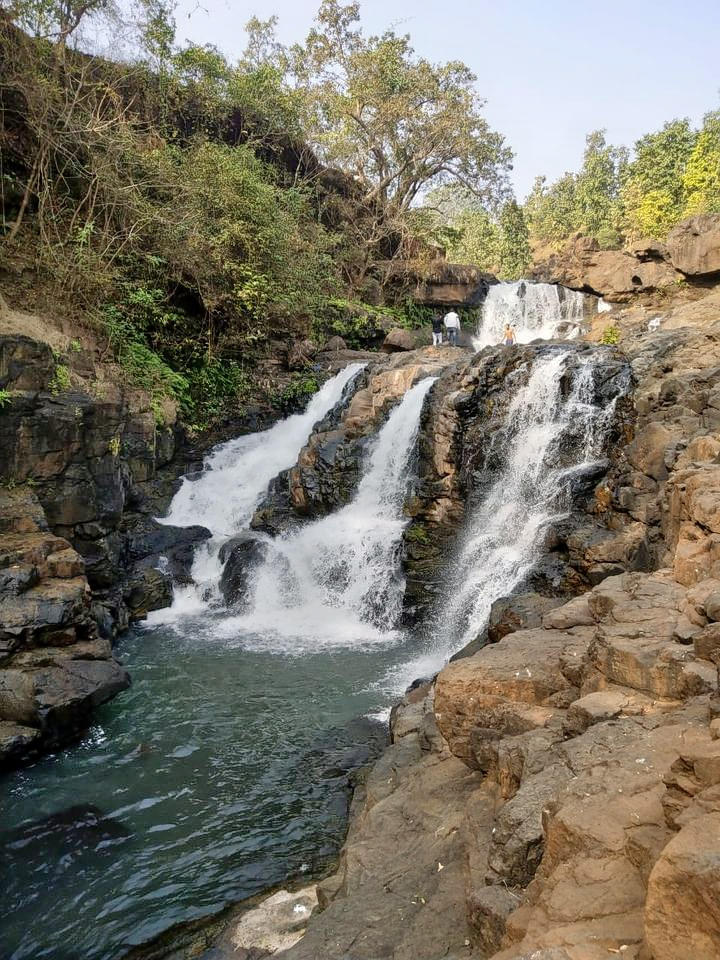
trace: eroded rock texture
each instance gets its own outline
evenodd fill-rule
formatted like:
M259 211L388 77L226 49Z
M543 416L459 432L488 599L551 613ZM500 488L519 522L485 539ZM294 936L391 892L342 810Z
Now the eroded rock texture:
M128 673L113 659L109 640L99 636L91 611L91 596L84 561L68 541L51 533L42 507L33 492L23 487L13 490L0 488L0 766L61 741L82 727L90 710L129 685Z

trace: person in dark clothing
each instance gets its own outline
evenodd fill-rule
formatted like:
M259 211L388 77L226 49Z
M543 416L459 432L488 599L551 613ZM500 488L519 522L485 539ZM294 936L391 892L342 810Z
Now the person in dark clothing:
M432 324L433 346L442 345L443 339L443 317L439 314L434 314L432 320Z

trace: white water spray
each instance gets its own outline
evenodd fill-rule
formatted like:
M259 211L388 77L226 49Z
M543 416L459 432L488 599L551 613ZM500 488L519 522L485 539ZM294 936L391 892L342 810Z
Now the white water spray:
M564 516L568 508L568 481L571 475L589 466L602 455L603 442L615 405L603 408L594 402L593 373L596 361L591 357L579 357L569 396L563 397L561 387L562 377L572 353L564 350L537 360L527 383L516 393L510 406L504 428L495 434L494 443L502 443L506 450L506 458L498 476L488 493L470 514L460 551L449 579L456 588L445 613L450 632L462 643L471 642L486 625L492 603L499 598L510 594L528 575L537 561L542 534L551 520ZM560 441L573 434L574 464L558 467Z
M490 287L483 305L474 344L476 349L502 342L504 329L507 323L515 327L517 343L527 343L537 339L568 339L577 335L582 325L584 294L553 284L538 283L522 280L517 282L495 284Z
M313 396L304 412L284 419L267 430L237 438L214 449L206 460L201 477L193 480L186 478L173 499L168 515L158 522L179 526L202 525L211 531L212 537L196 549L191 573L193 585L175 588L173 606L168 610L158 611L147 619L151 623L171 621L178 616L201 612L209 602L220 600L219 582L223 566L219 556L221 545L232 536L247 527L270 482L277 474L294 465L316 422L321 419L339 402L348 383L364 368L364 364L353 363L347 366L331 379Z
M403 531L409 519L402 514L411 479L410 464L416 441L423 404L435 378L426 378L410 389L388 417L370 452L366 468L353 502L338 511L272 541L269 556L254 574L247 611L241 616L229 618L219 626L220 634L229 638L241 634L259 637L264 650L271 646L296 652L320 647L392 640L401 613L405 586L398 559Z

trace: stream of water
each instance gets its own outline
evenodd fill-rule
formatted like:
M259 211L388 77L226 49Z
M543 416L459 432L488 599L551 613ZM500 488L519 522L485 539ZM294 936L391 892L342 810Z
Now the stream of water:
M133 677L133 687L99 710L83 743L51 755L7 778L8 799L0 812L1 960L114 960L173 924L207 915L289 877L315 872L336 855L346 827L347 771L370 759L383 740L388 706L416 676L428 676L482 627L492 602L520 582L534 562L543 525L565 509L563 471L554 462L559 443L571 436L576 466L597 456L607 415L592 399L593 362L575 367L570 393L559 386L573 348L558 346L536 363L513 400L498 439L505 465L472 508L449 579L451 600L425 635L399 630L404 588L400 559L406 500L413 490L416 442L422 410L434 381L424 378L405 394L368 445L360 483L352 502L328 516L295 528L267 543L242 606L226 609L219 592L222 544L247 526L271 479L295 462L314 425L347 396L361 367L352 364L327 383L303 412L266 431L229 442L210 453L201 476L184 480L164 520L177 525L201 524L211 529L212 538L195 552L192 586L176 588L174 604L125 637L117 651ZM519 289L505 284L505 309L522 327L521 341L558 331L558 317L536 323L537 310L516 314ZM500 301L486 315L480 336L495 337L494 326L504 321Z

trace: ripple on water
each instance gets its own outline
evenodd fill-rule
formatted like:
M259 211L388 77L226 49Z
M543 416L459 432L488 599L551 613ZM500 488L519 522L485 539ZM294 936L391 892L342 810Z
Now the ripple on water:
M127 637L119 652L133 675L133 686L99 711L82 743L10 775L6 780L6 801L0 813L0 880L4 894L0 907L3 947L12 960L112 960L174 924L208 915L287 878L314 870L336 854L344 834L348 796L346 770L367 761L385 739L385 728L365 715L384 711L389 695L371 686L371 680L410 656L407 639L398 634L374 645L299 652L285 636L286 649L265 648L257 636L243 648L215 638L206 621L203 637L161 627Z

